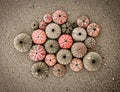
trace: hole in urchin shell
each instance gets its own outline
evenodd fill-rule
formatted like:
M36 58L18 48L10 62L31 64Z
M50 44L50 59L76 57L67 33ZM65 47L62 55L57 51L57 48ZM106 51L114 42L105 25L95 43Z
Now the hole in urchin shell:
M78 33L78 35L81 35L81 33Z
M50 45L51 48L53 48L53 45Z
M41 69L37 69L37 72L40 73L41 71Z
M63 55L64 60L66 57L66 55Z
M61 17L61 15L58 16Z
M56 30L52 29L52 33L53 32Z
M78 64L74 64L77 66L78 66Z
M94 32L96 29L97 28L93 28Z
M82 21L85 22L85 20Z
M60 69L58 69L58 72L60 72Z
M95 64L97 62L94 60L92 60L92 63Z
M32 25L35 26L36 26L36 24Z
M24 41L20 41L20 44L24 43L22 42Z

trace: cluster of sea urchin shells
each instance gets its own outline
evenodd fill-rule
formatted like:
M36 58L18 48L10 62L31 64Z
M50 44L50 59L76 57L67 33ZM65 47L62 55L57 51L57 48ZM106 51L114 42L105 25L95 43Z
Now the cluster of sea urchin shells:
M68 18L68 16L65 11L61 10L57 10L51 15L52 14L47 14L43 17L43 21L39 22L35 21L31 24L31 28L34 30L31 37L28 35L24 33L22 33L16 36L14 40L14 47L20 52L24 52L29 51L29 55L31 59L35 62L32 67L31 70L33 77L40 78L45 78L49 75L47 73L49 69L49 67L52 67L53 73L55 76L59 77L63 76L66 72L66 65L69 65L70 69L76 72L80 71L83 67L84 66L87 70L91 71L95 71L99 69L101 65L102 61L102 59L100 55L98 53L94 52L88 52L88 49L94 48L96 46L96 42L95 38L99 35L100 31L100 28L98 24L94 23L90 23L89 18L85 16L83 16L79 17L75 23L73 23L67 22Z

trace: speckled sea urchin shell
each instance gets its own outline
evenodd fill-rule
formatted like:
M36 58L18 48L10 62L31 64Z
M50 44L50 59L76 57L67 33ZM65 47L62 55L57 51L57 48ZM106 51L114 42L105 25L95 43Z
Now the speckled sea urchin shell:
M58 77L59 77L63 76L66 72L66 68L62 65L60 64L56 64L53 68L53 74Z
M21 33L15 37L14 40L14 48L20 52L26 52L30 49L32 45L32 41L31 37L27 34L23 33Z
M78 72L76 71L80 71L83 67L83 64L81 60L82 59L74 58L73 58L72 62L69 64L71 65L69 65L72 70Z
M54 12L52 16L53 17L53 21L58 24L62 24L66 22L67 20L67 16L66 12L65 12L62 10L58 10Z
M73 38L71 36L67 34L64 34L60 36L58 40L58 42L61 48L63 48L67 49L71 47L73 43Z
M38 63L34 63L31 68L31 74L34 76L32 77L39 78L46 78L47 77L48 67L44 62L36 62Z
M33 21L35 22L32 22L31 27L34 31L35 30L39 28L39 23L37 21Z
M87 30L89 36L96 37L99 35L100 31L100 26L99 25L95 23L92 23L88 25Z
M71 24L68 22L66 23L61 25L62 29L62 32L65 33L71 33L73 28Z
M54 23L50 23L46 28L45 33L46 31L46 34L48 37L49 38L55 39L59 37L61 33L61 29L59 25Z
M89 23L89 19L85 16L82 16L78 18L77 21L78 26L85 28L87 27Z
M66 65L70 63L72 59L72 55L70 51L65 49L63 49L59 50L59 52L57 54L57 61L61 64Z
M93 38L92 37L88 37L85 41L86 42L84 42L88 49L89 48L94 48L96 45L96 40Z
M87 54L83 59L83 63L85 68L89 71L94 71L98 70L101 66L102 62L102 58L98 53L94 52L91 52L87 53Z
M44 15L43 19L46 23L50 23L52 20L52 16L49 14L45 14L47 15Z
M59 47L58 42L55 40L48 40L45 44L45 48L48 53L56 53L58 51Z
M71 51L74 57L81 58L87 53L87 48L84 43L80 42L76 42L76 44L75 42L71 48Z
M73 28L72 36L75 41L84 41L86 39L87 35L86 30L83 28L78 27L74 29Z
M55 65L56 61L57 63L56 56L53 54L47 54L45 59L45 63L49 66L51 66Z
M34 45L31 49L29 53L30 58L34 61L40 61L44 59L46 55L46 52L43 46L41 45Z
M43 44L46 40L46 35L44 31L39 29L37 30L35 30L32 34L32 39L35 44Z

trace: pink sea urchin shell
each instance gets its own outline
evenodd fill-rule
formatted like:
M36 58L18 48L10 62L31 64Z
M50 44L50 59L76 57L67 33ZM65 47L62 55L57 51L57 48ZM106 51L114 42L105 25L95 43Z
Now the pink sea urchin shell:
M47 15L44 15L43 19L46 23L50 23L52 20L52 16L49 14L45 14Z
M47 25L47 23L43 21L42 21L40 22L39 23L39 27L41 30L45 30L45 29Z
M54 54L48 54L45 59L45 63L49 66L51 66L55 65L56 61L57 62L56 58Z
M82 59L74 58L73 58L72 62L69 64L71 65L69 65L72 70L78 72L76 71L80 71L83 67L83 64L81 60Z
M53 16L53 21L58 24L62 24L66 22L67 20L67 16L66 12L65 12L62 10L58 10L54 12L52 18Z
M77 25L80 27L86 28L87 27L89 23L89 19L85 16L82 16L78 18L77 21Z
M59 44L61 48L66 48L66 49L71 47L73 43L73 40L71 36L67 34L64 34L60 36L58 40Z
M89 36L96 37L99 35L100 31L100 26L99 25L95 23L92 23L88 25L87 30Z
M58 77L59 77L63 76L66 72L66 68L62 65L60 64L56 64L53 68L53 74Z
M29 54L30 58L34 61L40 61L44 59L46 55L46 52L43 46L41 45L34 45L30 51Z
M32 39L35 44L43 44L46 40L46 35L44 31L39 29L35 31L32 33Z

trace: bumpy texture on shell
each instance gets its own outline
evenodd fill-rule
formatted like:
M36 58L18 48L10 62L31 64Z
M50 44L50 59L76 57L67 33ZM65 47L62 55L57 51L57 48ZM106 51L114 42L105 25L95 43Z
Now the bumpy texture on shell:
M23 33L21 33L15 37L14 40L14 48L20 52L27 52L29 49L30 51L30 49L32 45L32 41L31 37L27 34Z
M54 23L50 23L46 28L45 32L46 30L46 34L48 37L49 38L55 39L59 37L61 33L61 29L59 25Z
M63 49L59 50L59 52L57 54L57 61L61 64L66 65L70 63L72 59L72 55L70 51L65 49Z
M33 21L31 25L31 27L34 31L35 30L39 28L39 23L37 21Z
M41 45L34 45L31 49L29 53L30 58L34 61L40 61L44 59L46 55L46 52L43 46Z
M55 40L48 40L45 44L45 48L48 53L56 53L58 51L59 47L58 42Z
M58 77L62 77L66 72L66 68L62 65L60 64L56 64L53 68L53 74Z
M98 53L94 52L91 52L87 53L87 54L83 59L83 63L85 68L89 71L95 71L99 69L101 67L102 63L102 58Z
M37 30L35 30L32 34L32 39L35 44L43 44L46 40L46 35L44 31L39 29Z
M60 36L58 40L58 42L61 48L63 48L67 49L71 47L73 43L73 38L71 36L67 34L64 34Z
M87 48L84 43L80 42L77 42L73 44L71 48L71 51L74 57L81 58L87 53Z
M83 64L81 59L75 58L73 58L72 62L69 64L71 65L69 65L72 70L77 72L81 70L83 68Z
M53 54L47 54L45 59L45 63L49 66L52 66L56 64L57 60L56 61L56 56Z
M61 25L62 29L62 32L65 33L71 33L73 28L71 24L68 22L66 23Z
M44 15L43 19L46 23L50 23L52 20L52 16L49 14L45 14L47 15Z
M34 77L39 79L40 77L40 79L43 78L43 79L47 77L47 73L49 68L48 67L44 62L36 62L38 63L34 63L31 68L31 73L33 76Z
M53 21L58 24L62 24L66 22L67 20L67 16L66 12L65 12L62 10L58 10L54 12L52 18L53 16Z
M73 28L72 36L75 41L84 41L86 39L87 35L87 33L85 29L83 28L78 27L74 29Z
M89 21L88 17L84 16L82 16L78 18L77 21L78 26L85 28L88 26L89 22Z
M85 41L86 42L84 42L88 49L89 48L94 48L96 45L96 40L93 38L92 37L88 37Z
M95 23L92 23L88 25L87 30L89 36L96 37L99 35L100 31L100 26L99 25Z

